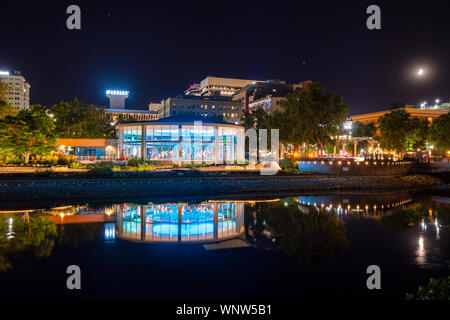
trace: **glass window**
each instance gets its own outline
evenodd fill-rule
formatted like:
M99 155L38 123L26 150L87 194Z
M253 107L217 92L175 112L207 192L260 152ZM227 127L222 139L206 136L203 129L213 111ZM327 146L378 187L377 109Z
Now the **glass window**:
M140 158L141 156L141 144L140 142L138 143L124 143L123 146L123 156L126 157L130 158L132 157L136 157Z
M126 142L141 141L142 137L141 127L139 126L130 126L128 127L124 127L123 130L123 141Z
M147 143L146 147L147 159L152 160L178 160L178 148L179 142L153 142L151 143Z

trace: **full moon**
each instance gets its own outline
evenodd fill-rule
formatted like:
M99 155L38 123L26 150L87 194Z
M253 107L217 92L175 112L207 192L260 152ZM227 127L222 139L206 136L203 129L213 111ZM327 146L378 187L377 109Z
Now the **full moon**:
M424 71L421 67L419 70L418 68L417 74L418 76L422 76L424 72Z

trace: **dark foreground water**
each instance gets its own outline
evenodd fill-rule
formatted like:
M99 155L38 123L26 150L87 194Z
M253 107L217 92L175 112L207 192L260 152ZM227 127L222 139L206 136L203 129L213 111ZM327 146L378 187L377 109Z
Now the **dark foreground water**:
M255 301L313 299L405 299L405 292L416 292L418 286L427 284L429 277L441 277L449 274L450 245L449 220L441 208L449 206L450 198L401 193L375 194L302 195L280 199L275 197L241 200L234 199L161 201L99 205L91 204L58 207L39 210L3 210L0 214L0 299L134 299L171 300L190 301L199 299L216 301L245 299ZM68 290L66 286L66 270L69 265L78 265L81 270L81 290ZM378 265L381 270L381 290L368 290L366 284L366 268L371 265Z

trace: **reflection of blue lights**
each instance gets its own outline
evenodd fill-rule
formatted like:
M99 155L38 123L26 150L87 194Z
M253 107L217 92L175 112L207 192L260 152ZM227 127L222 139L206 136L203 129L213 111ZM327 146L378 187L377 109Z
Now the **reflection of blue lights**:
M198 223L181 224L181 236L194 236L213 233L214 229L214 222L196 222ZM174 223L158 223L152 225L152 231L154 234L166 236L178 236L178 224ZM218 222L218 229L227 228L231 227L235 223L232 221L228 221L224 222Z
M313 204L314 203L326 203L330 201L332 199L328 196L300 196L299 198L298 196L298 201L300 204L305 203L305 204L309 202L309 203Z
M193 236L212 233L214 229L214 225L213 222L199 222L201 223L181 224L181 235L184 236L189 236L187 235ZM154 234L162 235L166 235L177 236L178 234L178 224L164 223L153 224L152 230Z
M105 223L104 226L104 240L114 240L115 238L115 223Z

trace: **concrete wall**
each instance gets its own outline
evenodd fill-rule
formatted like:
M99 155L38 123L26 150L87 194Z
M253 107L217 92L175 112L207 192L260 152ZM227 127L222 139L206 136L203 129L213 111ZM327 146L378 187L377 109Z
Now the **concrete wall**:
M395 162L391 161L368 161L358 162L342 160L340 161L319 161L298 161L298 167L300 171L316 172L320 174L330 174L362 176L377 176L400 175L410 173L412 166L411 162L405 161L399 161Z
M285 191L366 190L391 190L409 188L435 184L440 182L429 177L404 179L400 177L378 177L316 176L257 176L227 177L133 177L77 178L53 179L54 178L27 180L20 179L8 180L0 180L0 204L13 201L25 201L29 202L43 200L70 199L111 199L118 200L123 199L127 201L131 198L156 198L182 196L197 196L233 194L242 195L246 193L258 194L264 192L274 194Z

